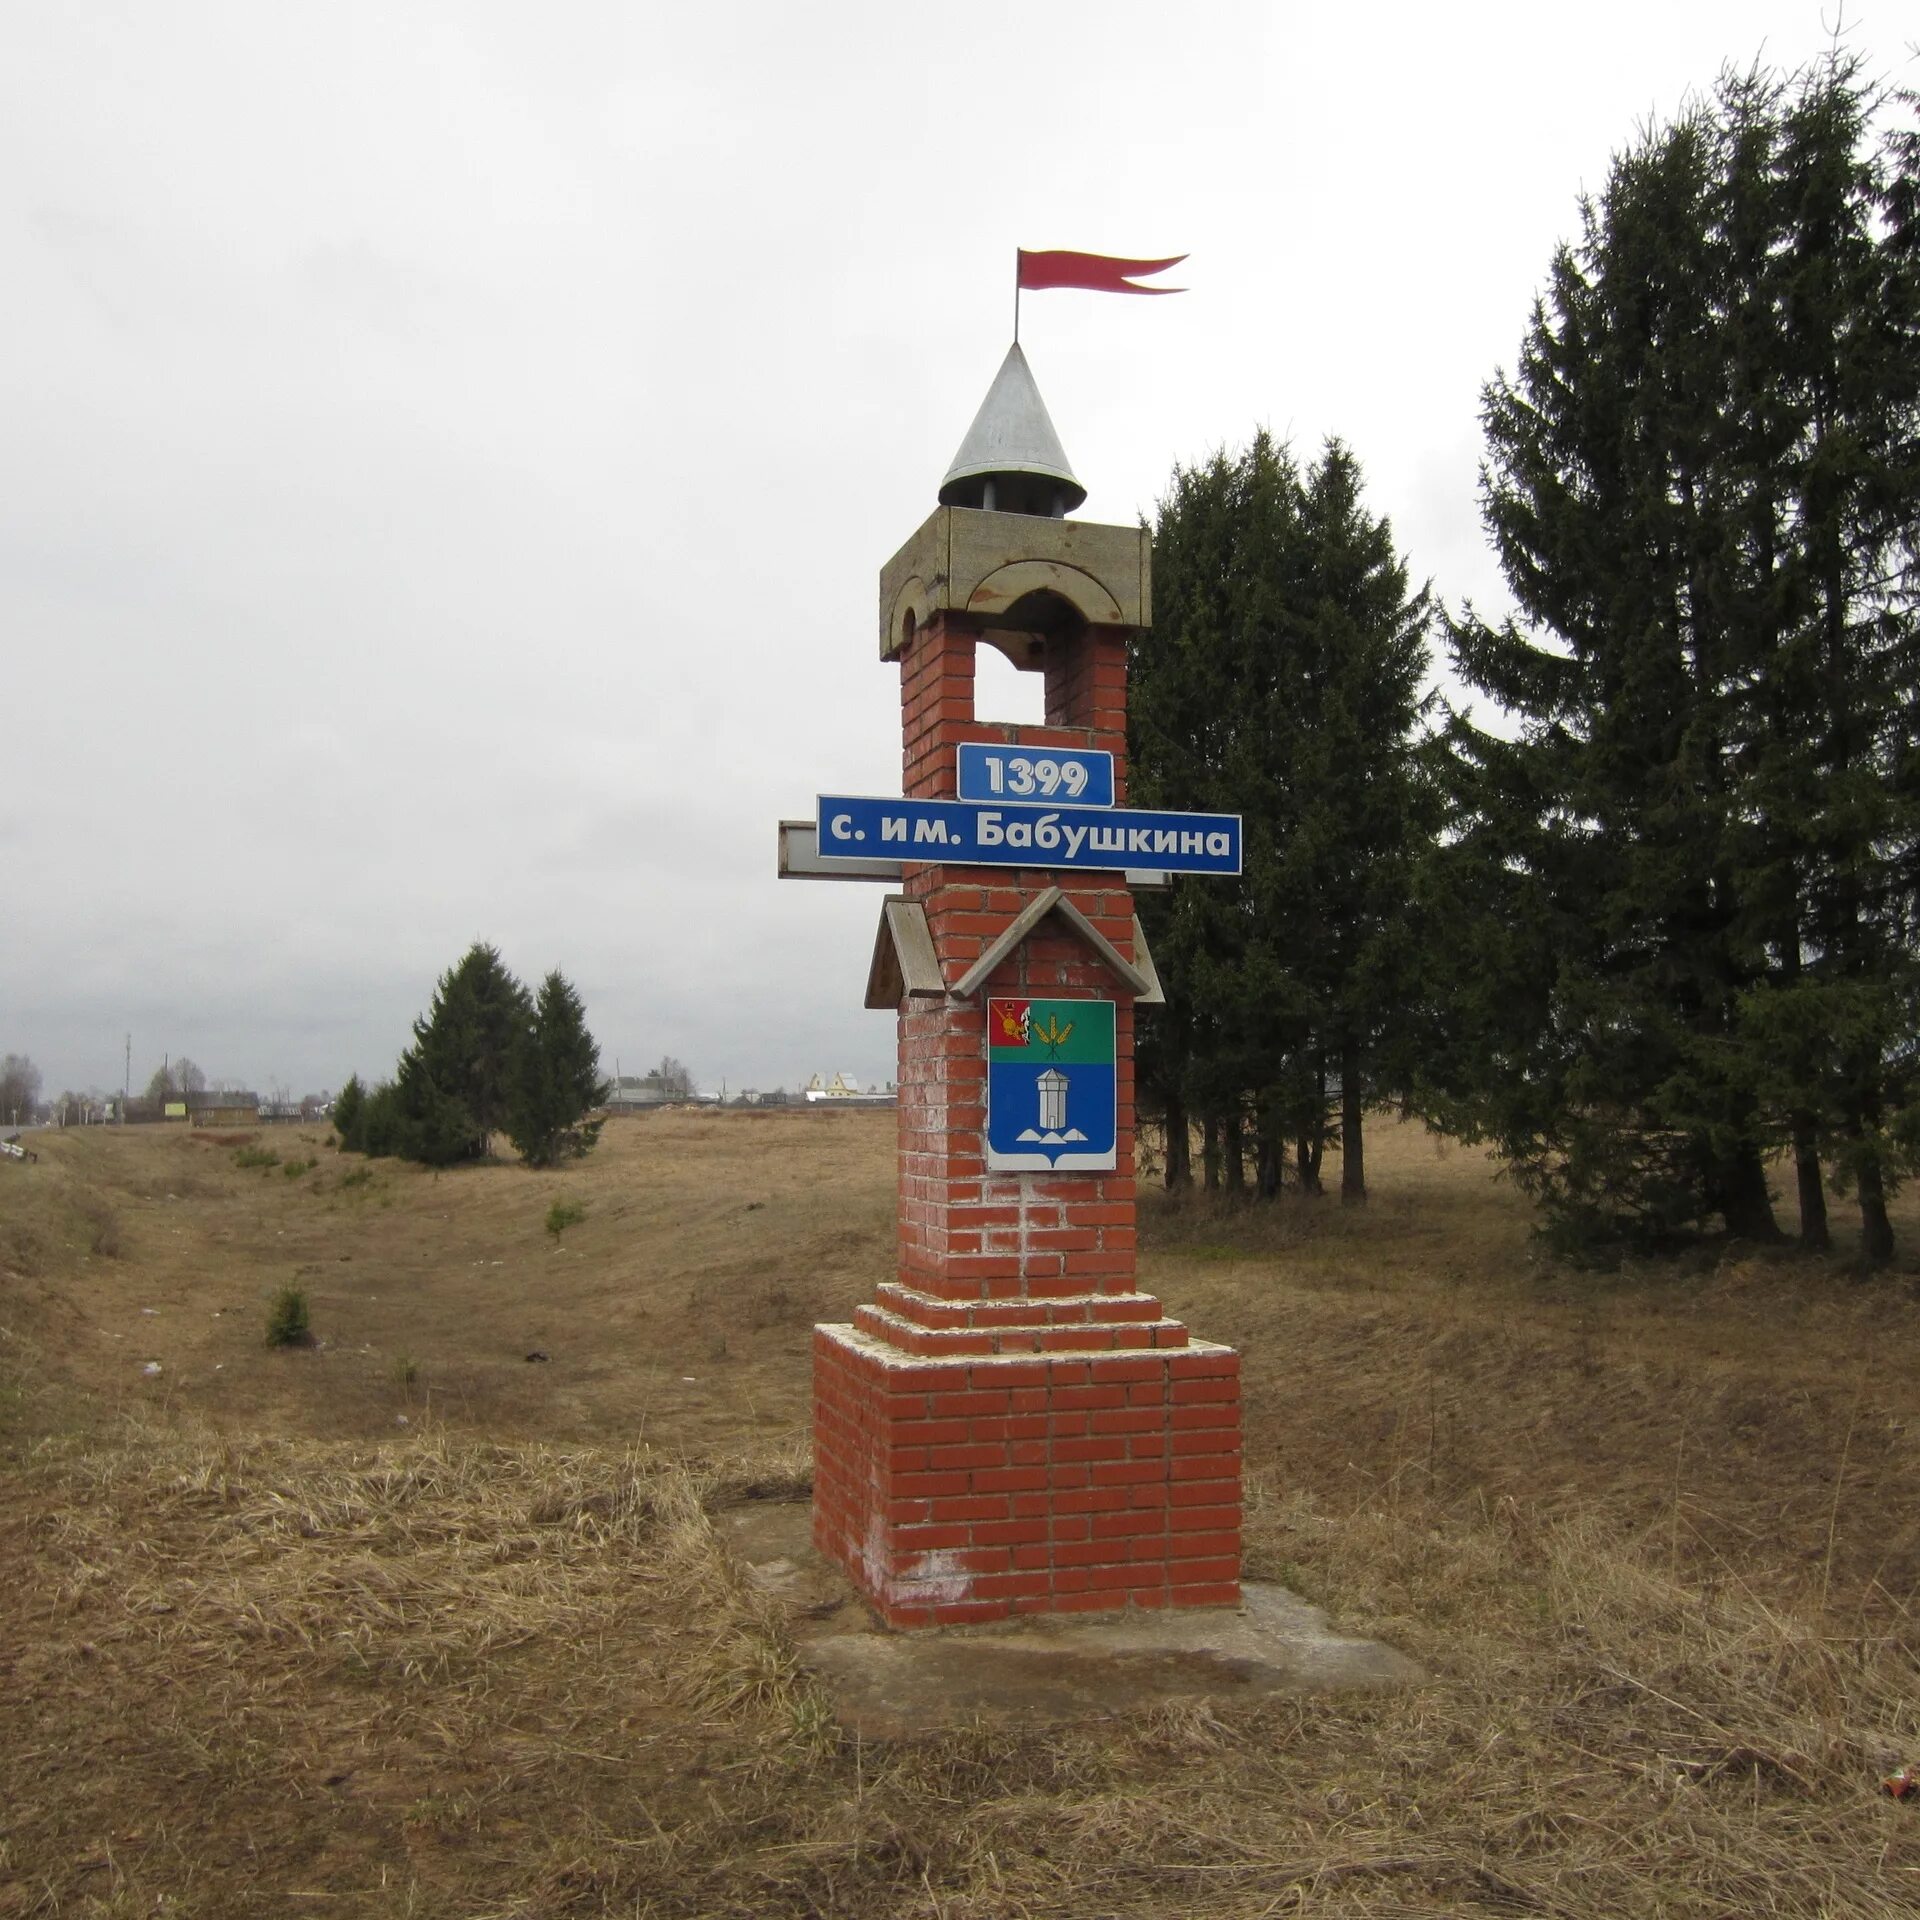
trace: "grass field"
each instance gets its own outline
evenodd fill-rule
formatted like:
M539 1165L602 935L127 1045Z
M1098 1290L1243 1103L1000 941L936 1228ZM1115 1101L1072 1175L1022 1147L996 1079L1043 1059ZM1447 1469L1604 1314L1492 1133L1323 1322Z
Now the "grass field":
M588 1163L548 1175L503 1164L443 1175L335 1155L316 1129L213 1138L154 1128L39 1136L40 1163L0 1172L0 1915L804 1916L1413 1915L1907 1916L1920 1910L1920 1804L1878 1790L1890 1767L1920 1758L1920 1315L1912 1262L1880 1279L1748 1253L1596 1277L1536 1258L1525 1209L1479 1155L1383 1122L1368 1148L1374 1203L1228 1208L1143 1195L1144 1280L1200 1332L1246 1350L1250 1577L1276 1579L1422 1660L1434 1684L1393 1698L1152 1711L1045 1735L980 1727L880 1745L843 1738L794 1660L787 1620L728 1560L710 1516L746 1498L804 1498L808 1328L868 1297L891 1259L891 1114L665 1115L610 1127ZM269 1349L268 1301L289 1284L307 1292L316 1345Z

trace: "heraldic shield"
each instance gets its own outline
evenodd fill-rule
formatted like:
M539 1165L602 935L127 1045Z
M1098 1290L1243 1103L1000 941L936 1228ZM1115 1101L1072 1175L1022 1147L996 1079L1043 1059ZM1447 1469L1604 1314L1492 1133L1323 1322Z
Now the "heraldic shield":
M992 998L988 1004L987 1166L998 1171L1110 1171L1116 1167L1116 1004L1109 1000Z

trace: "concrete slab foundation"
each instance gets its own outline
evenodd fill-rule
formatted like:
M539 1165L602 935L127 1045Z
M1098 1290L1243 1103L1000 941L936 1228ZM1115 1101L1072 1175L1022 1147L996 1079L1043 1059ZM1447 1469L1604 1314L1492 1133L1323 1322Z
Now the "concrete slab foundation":
M1234 1701L1410 1687L1427 1678L1419 1665L1384 1643L1338 1634L1322 1612L1276 1584L1245 1582L1240 1608L1135 1611L1082 1617L1043 1613L1008 1622L931 1632L891 1633L877 1624L844 1573L811 1548L808 1509L800 1503L767 1503L722 1515L722 1534L758 1582L788 1600L799 1657L828 1693L841 1724L867 1738L888 1739L974 1721L1029 1726L1074 1724L1175 1701Z

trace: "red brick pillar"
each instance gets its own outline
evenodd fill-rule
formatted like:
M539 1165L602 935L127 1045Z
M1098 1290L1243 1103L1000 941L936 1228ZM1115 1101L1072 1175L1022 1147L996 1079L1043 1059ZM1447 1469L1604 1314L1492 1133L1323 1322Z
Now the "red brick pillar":
M1241 1519L1238 1354L1191 1338L1136 1282L1131 994L1080 935L1056 915L1041 922L969 1000L907 1002L899 1017L899 1182L897 1275L848 1325L816 1328L814 1537L893 1626L959 1623L1023 1612L1238 1603ZM992 1173L986 1169L986 1000L994 994L1113 998L1116 1004L1117 1164L1113 1172ZM1126 630L1092 627L1047 644L1044 727L976 722L972 704L976 628L963 615L937 613L900 651L905 794L951 798L961 742L1102 749L1115 755L1116 803L1124 799ZM957 982L1041 890L1056 885L1124 958L1134 954L1132 897L1117 872L908 865L904 891L923 906L945 979Z

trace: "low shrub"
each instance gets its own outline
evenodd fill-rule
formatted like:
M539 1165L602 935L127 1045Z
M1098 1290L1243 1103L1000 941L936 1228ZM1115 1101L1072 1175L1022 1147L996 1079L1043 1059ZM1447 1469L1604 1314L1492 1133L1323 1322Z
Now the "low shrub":
M546 1231L557 1240L567 1227L585 1220L587 1209L580 1202L555 1200L550 1206L545 1219Z
M233 1157L236 1167L246 1170L271 1168L280 1164L280 1156L271 1149L258 1147L245 1147L235 1152Z
M115 1259L121 1257L123 1250L119 1216L113 1208L97 1196L88 1195L77 1204L90 1254Z
M291 1285L279 1290L269 1307L266 1332L267 1344L273 1347L301 1346L311 1343L309 1302L303 1289Z

